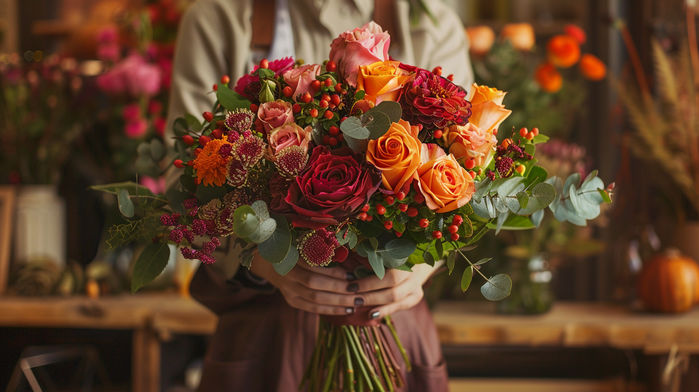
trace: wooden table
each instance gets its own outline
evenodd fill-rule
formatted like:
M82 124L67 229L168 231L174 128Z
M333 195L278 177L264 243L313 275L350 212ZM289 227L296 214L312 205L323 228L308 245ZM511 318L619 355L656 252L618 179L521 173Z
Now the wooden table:
M442 302L434 309L434 316L441 341L444 345L533 346L576 347L605 346L623 349L639 349L651 354L667 353L674 344L682 352L699 353L699 309L680 315L658 315L636 312L620 306L595 303L557 303L549 314L535 316L506 316L493 314L491 304L473 304L465 302ZM160 343L176 333L193 334L211 334L216 328L216 316L189 298L160 294L141 294L90 299L83 297L55 298L28 298L0 297L0 326L21 327L116 329L133 329L133 392L159 391Z

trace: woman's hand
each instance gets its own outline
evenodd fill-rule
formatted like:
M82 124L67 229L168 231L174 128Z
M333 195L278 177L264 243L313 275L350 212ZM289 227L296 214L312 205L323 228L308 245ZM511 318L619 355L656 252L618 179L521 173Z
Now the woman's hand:
M292 307L312 313L331 315L344 315L353 313L356 306L360 305L357 294L351 290L353 276L349 275L341 268L314 268L301 261L285 276L279 275L273 268L272 264L264 260L257 254L251 264L251 272L260 277L265 279L280 290L286 301Z
M412 266L412 272L393 269L388 269L382 280L374 275L350 283L356 291L359 299L357 302L361 302L366 306L375 306L368 314L371 319L389 315L401 310L408 309L418 304L423 297L423 285L442 264L438 264L433 267L423 263Z

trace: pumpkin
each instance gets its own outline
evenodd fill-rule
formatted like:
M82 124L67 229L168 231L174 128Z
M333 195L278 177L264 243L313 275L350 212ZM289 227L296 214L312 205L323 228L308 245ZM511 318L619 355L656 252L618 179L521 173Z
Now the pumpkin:
M682 255L676 249L670 249L656 256L644 265L638 280L638 295L647 310L659 312L674 313L684 312L690 309L695 303L699 302L699 267L695 261Z

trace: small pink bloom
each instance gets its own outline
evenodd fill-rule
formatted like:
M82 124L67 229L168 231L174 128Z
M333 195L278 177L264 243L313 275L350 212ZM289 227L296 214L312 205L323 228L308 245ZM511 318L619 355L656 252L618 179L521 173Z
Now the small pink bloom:
M275 155L285 148L293 146L299 146L307 151L309 143L310 143L312 130L310 126L306 127L305 129L292 122L271 130L268 137L270 149L272 154Z
M161 85L161 70L156 66L147 62L140 54L134 53L97 78L98 87L108 93L117 94L121 94L125 93L136 97L144 95L151 96L159 92Z
M161 194L165 193L166 188L165 177L154 178L146 176L142 176L140 180L140 184L144 186L148 189L155 194Z
M147 122L143 119L138 119L131 122L127 122L125 129L125 133L127 137L134 139L140 138L146 134L148 126Z
M262 103L259 107L257 114L259 120L263 123L265 131L268 132L272 129L294 121L292 107L291 103L281 100Z
M310 85L320 73L321 67L319 64L309 64L288 70L283 75L284 80L294 91L292 95L295 99L306 92L310 92Z
M118 60L120 55L120 48L117 44L109 43L99 44L97 51L97 55L98 59L106 61L114 62Z
M140 105L136 103L125 105L122 111L123 118L127 122L135 122L141 118L141 112Z
M376 62L389 60L388 50L390 43L390 35L385 31L379 25L372 21L359 28L342 33L339 37L335 38L331 44L331 50L329 55L329 59L336 63L338 71L347 81L351 86L356 87L357 74L359 70L359 66L372 64Z
M153 126L157 134L162 137L164 134L165 129L166 125L166 119L162 117L158 117L153 120Z
M117 29L113 26L109 26L99 30L97 40L101 44L116 43L118 38L118 34Z

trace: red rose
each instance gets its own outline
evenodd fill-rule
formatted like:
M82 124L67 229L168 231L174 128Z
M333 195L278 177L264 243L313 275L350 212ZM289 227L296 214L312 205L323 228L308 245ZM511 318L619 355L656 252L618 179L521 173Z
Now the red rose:
M430 130L444 127L450 124L465 125L471 114L471 104L466 98L465 90L447 79L426 70L402 65L402 68L416 72L414 80L405 87L403 96L400 101L403 109L404 119L413 124L421 124Z
M292 224L297 227L302 227L315 229L337 224L344 219L356 214L376 191L381 182L381 173L377 170L356 157L349 149L330 150L327 146L317 146L313 150L306 169L303 173L296 178L289 188L285 201L294 211L291 217Z

